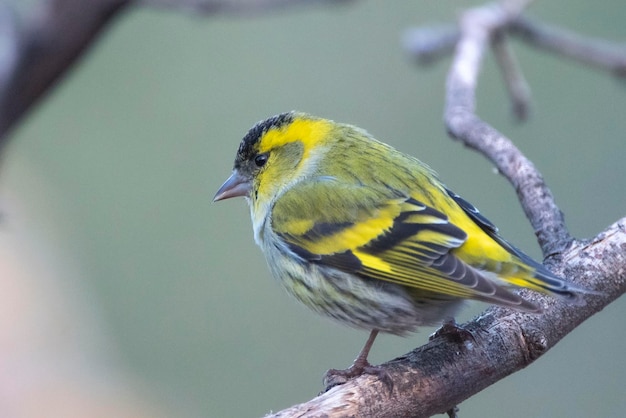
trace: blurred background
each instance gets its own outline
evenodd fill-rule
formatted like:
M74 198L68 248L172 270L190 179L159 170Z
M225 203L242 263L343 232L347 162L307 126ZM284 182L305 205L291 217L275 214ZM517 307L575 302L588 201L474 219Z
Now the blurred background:
M296 7L256 16L200 18L173 12L135 8L115 23L54 91L14 131L0 167L0 417L105 416L254 417L308 400L320 391L324 370L349 366L368 334L348 329L313 314L290 299L270 276L263 257L253 241L248 210L243 199L211 204L214 193L229 174L239 140L256 121L293 108L363 127L380 139L429 163L450 187L480 208L501 230L503 235L536 258L541 255L512 189L483 158L447 138L442 122L444 87L449 58L427 68L417 66L402 49L402 35L413 26L453 21L469 1L359 0L340 6ZM490 59L485 65L478 96L478 113L510 137L543 172L575 237L591 237L626 213L625 84L607 74L513 43L533 92L533 111L528 123L514 123L500 75ZM626 303L620 299L575 330L538 362L460 404L462 417L622 417L626 408L624 352ZM624 42L626 9L619 0L597 3L580 0L535 2L529 14L582 33ZM431 328L408 338L380 336L370 357L374 363L388 360L426 342ZM468 320L487 306L476 303L459 320Z

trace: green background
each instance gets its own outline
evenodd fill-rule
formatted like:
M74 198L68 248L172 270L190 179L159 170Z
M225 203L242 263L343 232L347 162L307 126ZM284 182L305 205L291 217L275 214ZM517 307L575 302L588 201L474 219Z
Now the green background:
M11 225L13 215L23 219L24 231L54 250L54 257L85 290L88 305L97 312L107 343L101 349L129 370L146 389L179 416L227 417L260 416L309 399L321 389L321 377L326 368L348 366L368 335L346 328L314 315L291 300L270 276L262 254L253 241L247 206L242 199L212 204L213 194L229 174L238 142L255 121L293 108L363 127L380 139L429 163L450 187L480 208L501 230L503 235L536 258L541 255L512 189L483 158L447 138L442 122L444 87L449 58L428 68L418 67L402 49L402 34L410 27L437 22L451 22L468 1L352 1L340 7L299 7L257 16L200 18L173 12L135 8L115 23L72 71L13 134L0 170L0 197L19 202L19 214L5 213L4 222ZM528 123L516 124L510 115L508 98L490 54L480 81L478 113L508 135L541 170L554 193L574 236L591 237L625 214L626 85L603 72L551 56L514 41L513 45L533 91L533 111ZM621 299L585 323L533 365L460 404L462 417L619 417L626 411L624 346L626 305ZM530 14L585 34L623 41L626 9L621 1L589 1L536 2ZM374 363L390 359L426 342L430 328L408 338L380 336L370 357ZM486 306L474 303L460 319L468 319Z

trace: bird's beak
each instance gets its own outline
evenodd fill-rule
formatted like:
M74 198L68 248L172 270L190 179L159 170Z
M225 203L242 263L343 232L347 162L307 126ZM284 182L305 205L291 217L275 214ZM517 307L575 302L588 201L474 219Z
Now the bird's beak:
M251 183L249 179L243 176L235 169L231 175L218 190L215 195L213 200L214 202L230 198L242 196L248 196L251 189Z

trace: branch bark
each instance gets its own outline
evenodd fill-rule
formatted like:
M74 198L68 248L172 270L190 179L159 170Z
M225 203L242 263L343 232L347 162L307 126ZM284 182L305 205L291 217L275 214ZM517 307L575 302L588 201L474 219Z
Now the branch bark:
M597 290L599 294L587 294L585 307L567 305L555 299L529 293L525 296L545 307L541 316L525 314L498 307L490 308L477 318L463 326L475 337L464 342L452 341L444 336L435 338L429 343L382 365L395 385L391 394L375 376L365 375L334 388L310 401L266 417L328 417L359 416L378 417L399 416L426 417L452 410L459 403L501 379L529 365L580 324L626 292L626 218L619 220L590 241L574 240L566 228L563 216L539 171L504 135L478 117L475 112L475 93L483 55L490 42L515 22L518 31L520 20L531 26L519 16L529 2L512 0L468 10L460 19L458 31L447 28L418 33L421 38L406 42L425 63L439 57L442 50L450 49L450 42L457 39L455 54L447 82L444 118L449 135L486 156L513 185L524 210L536 233L540 245L554 272L585 288ZM510 51L505 49L505 82L519 82L523 77ZM597 56L607 57L605 47L590 60L605 62L604 67L615 69ZM543 31L543 38L557 39L556 33ZM621 62L617 55L610 55L611 63ZM425 36L433 36L433 44L425 40ZM577 44L590 45L576 37Z

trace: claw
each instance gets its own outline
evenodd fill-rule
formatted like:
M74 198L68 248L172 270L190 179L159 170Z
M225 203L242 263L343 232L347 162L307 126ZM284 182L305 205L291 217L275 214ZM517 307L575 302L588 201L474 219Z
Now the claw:
M383 383L390 393L393 391L393 381L391 377L384 367L371 365L367 362L364 364L356 364L356 362L348 368L343 370L333 369L328 370L325 374L323 382L325 389L321 392L324 393L336 386L341 385L356 377L366 374L374 375Z
M363 374L369 374L377 376L385 385L391 394L393 387L393 381L385 369L381 366L373 366L367 361L367 357L379 330L372 330L368 339L365 345L353 363L349 368L343 370L333 369L328 370L325 374L323 381L325 388L322 393L326 392L334 387L345 383L350 380Z

